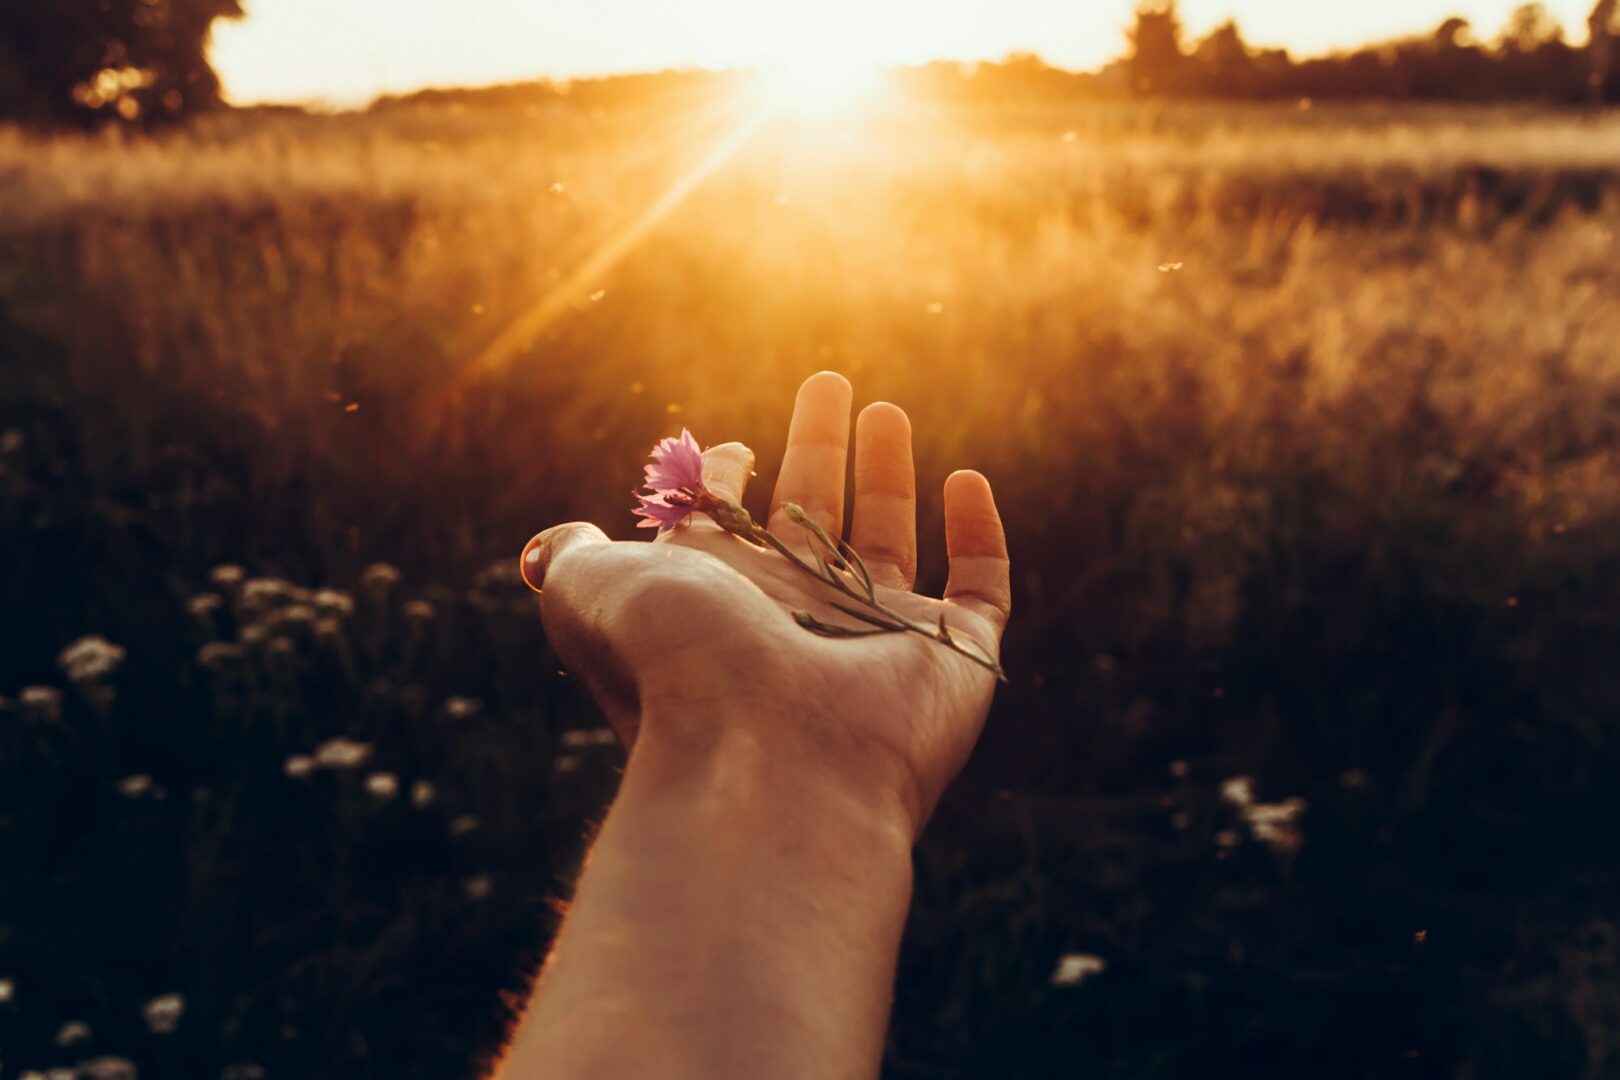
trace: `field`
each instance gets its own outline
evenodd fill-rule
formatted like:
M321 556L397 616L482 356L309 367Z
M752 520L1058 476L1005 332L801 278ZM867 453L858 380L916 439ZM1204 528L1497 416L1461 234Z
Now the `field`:
M514 558L539 527L581 517L629 538L628 494L650 444L685 425L705 444L740 437L761 454L752 500L768 496L796 383L824 367L912 413L923 485L923 588L943 584L937 485L956 466L988 473L1010 528L1017 610L1004 655L1010 675L977 756L922 842L885 1074L892 1077L1616 1076L1620 1059L1620 665L1620 116L1507 109L1109 104L897 105L857 119L775 115L753 131L720 96L714 102L402 106L362 116L224 115L162 138L0 136L0 949L0 1054L8 1071L125 1056L147 1077L436 1077L465 1075L500 1036L504 999L539 958L623 758L548 648Z

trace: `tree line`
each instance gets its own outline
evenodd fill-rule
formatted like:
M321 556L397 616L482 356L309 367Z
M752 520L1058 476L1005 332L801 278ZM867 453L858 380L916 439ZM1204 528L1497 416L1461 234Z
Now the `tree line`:
M1564 29L1541 3L1522 3L1492 40L1481 40L1467 19L1448 18L1430 33L1322 57L1294 60L1285 49L1251 48L1234 20L1225 22L1198 41L1187 41L1176 0L1146 0L1137 7L1128 56L1104 71L1103 82L1123 83L1128 92L1145 95L1269 99L1288 98L1579 102L1606 103L1620 102L1620 79L1615 72L1615 37L1620 28L1620 0L1599 0L1588 17L1588 42L1578 47L1569 43Z
M1615 40L1620 31L1620 0L1598 0L1587 20L1588 39L1576 47L1542 3L1523 3L1494 37L1483 41L1466 19L1451 17L1430 33L1321 57L1295 60L1285 49L1253 48L1230 19L1199 40L1188 40L1176 0L1143 0L1136 10L1126 55L1093 76L1055 70L1033 55L1014 56L999 64L981 65L971 79L956 64L931 64L907 73L912 84L943 94L988 98L1102 93L1139 96L1264 99L1509 100L1596 104L1620 102ZM242 16L241 0L0 0L0 119L41 127L92 127L109 122L150 127L222 106L220 83L207 58L207 43L215 20ZM692 73L594 81L641 93L694 80ZM501 89L509 96L559 93L549 82ZM480 97L483 92L451 91L450 95Z

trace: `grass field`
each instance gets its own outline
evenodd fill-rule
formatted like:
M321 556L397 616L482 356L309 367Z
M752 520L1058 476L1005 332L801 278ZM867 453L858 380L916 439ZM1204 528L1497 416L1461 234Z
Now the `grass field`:
M1096 105L894 106L857 120L775 116L745 139L738 109L698 104L401 107L362 116L225 115L154 141L0 135L0 737L0 1042L6 1070L127 1056L151 1076L410 1077L461 1075L500 1032L501 998L539 954L618 763L580 690L559 672L512 568L533 531L577 517L630 537L629 490L654 439L688 425L705 444L740 437L761 453L753 500L768 496L795 384L824 367L912 413L924 490L923 587L943 583L937 484L956 466L988 473L1010 527L1017 612L1004 654L1010 674L977 757L923 841L885 1074L893 1076L1611 1076L1620 1066L1620 866L1608 834L1620 800L1620 116L1521 110ZM1105 969L1069 986L1054 977L1064 956L1096 957ZM182 994L176 1030L157 1034L145 1004ZM83 635L104 635L116 650L57 656Z

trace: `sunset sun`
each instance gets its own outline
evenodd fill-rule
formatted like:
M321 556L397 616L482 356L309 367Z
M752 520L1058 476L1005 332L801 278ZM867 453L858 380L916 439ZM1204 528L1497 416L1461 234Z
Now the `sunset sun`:
M761 68L761 87L767 99L774 107L787 111L811 114L835 113L856 108L874 98L881 89L881 67L874 61L841 56L831 51L806 51L784 52Z

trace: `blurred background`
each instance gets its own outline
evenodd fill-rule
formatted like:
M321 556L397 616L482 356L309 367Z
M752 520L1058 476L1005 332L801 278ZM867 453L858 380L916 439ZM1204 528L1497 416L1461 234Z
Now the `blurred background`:
M825 367L911 412L923 487L923 588L943 584L939 483L957 466L991 476L1011 535L1017 610L1003 656L1009 673L977 755L922 841L884 1074L888 1077L1620 1077L1620 491L1620 15L1615 2L1287 5L1248 0L793 5L479 2L256 0L0 0L0 1078L473 1078L545 949L624 757L551 652L514 560L538 528L579 517L631 538L630 491L653 441L688 426L703 444L742 438L761 454L751 508L764 510L798 381Z

